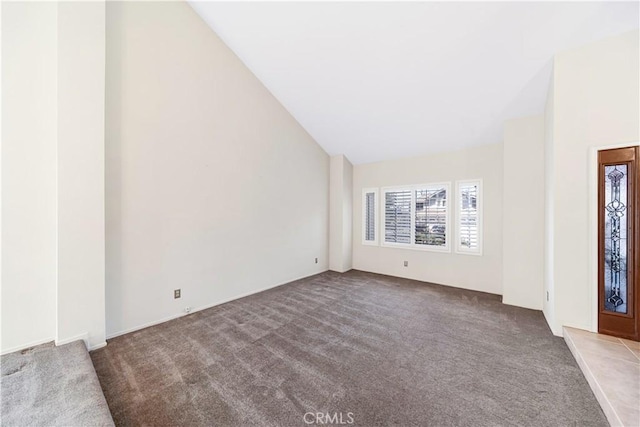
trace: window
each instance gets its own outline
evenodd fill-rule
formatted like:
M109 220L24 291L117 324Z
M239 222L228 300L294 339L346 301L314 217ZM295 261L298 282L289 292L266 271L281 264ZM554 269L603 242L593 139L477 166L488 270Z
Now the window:
M445 188L440 187L428 188L416 190L415 217L415 244L435 246L446 246L447 210L446 202L447 192Z
M363 192L362 202L363 208L363 221L362 238L363 244L377 245L378 222L377 205L377 189L364 189Z
M405 247L415 249L424 249L442 251L449 251L449 218L448 203L449 183L442 184L430 184L398 188L389 188L383 189L384 205L384 236L383 245Z
M390 243L398 243L409 244L411 241L411 190L401 190L399 191L391 191L385 192L385 242Z
M457 233L456 251L462 253L480 255L482 254L482 184L481 180L468 180L466 181L457 181L456 185L457 209L457 217L456 221Z

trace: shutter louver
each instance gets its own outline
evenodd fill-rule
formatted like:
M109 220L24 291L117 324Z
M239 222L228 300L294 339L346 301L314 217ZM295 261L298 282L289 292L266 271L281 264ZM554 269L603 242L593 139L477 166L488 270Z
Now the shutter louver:
M391 191L385 193L385 242L392 243L402 243L411 244L411 203L412 195L410 190L403 191Z
M371 192L365 194L365 241L376 241L375 234L376 233L375 226L375 193Z
M460 206L459 213L459 244L462 249L473 250L478 250L479 246L479 223L478 200L479 196L478 183L465 184L460 185L458 193Z

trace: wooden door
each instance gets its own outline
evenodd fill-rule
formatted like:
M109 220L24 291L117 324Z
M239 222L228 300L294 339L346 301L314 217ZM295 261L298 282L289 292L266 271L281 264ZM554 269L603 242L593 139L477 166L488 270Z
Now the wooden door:
M640 186L637 181L640 174L640 154L639 147L631 147L599 151L598 156L598 253L598 285L599 303L598 332L638 341L640 337L640 287L638 282L640 266L640 252L639 245L640 217L638 206L640 199Z

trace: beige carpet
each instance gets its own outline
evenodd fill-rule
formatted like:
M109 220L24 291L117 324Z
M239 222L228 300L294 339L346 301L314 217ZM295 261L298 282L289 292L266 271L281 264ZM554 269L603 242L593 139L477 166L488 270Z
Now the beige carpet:
M48 426L113 426L113 421L86 348L82 341L76 341L62 346L55 346L53 342L1 356L0 397L1 402L0 423L1 427Z
M321 413L320 421L353 421L352 425L489 426L607 426L606 420L579 369L562 339L552 336L540 312L503 305L498 296L355 271L344 274L325 273L111 340L106 348L92 352L92 358L116 425L229 426L247 425L306 426L305 421L318 421L312 413Z

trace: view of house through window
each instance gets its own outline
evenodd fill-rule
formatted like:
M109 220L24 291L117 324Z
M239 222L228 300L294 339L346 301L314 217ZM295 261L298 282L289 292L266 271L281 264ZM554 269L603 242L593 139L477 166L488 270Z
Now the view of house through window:
M436 187L428 189L419 189L415 191L415 244L421 245L442 246L446 245L447 208L446 204L447 200L447 190L443 187Z
M383 189L384 205L383 219L384 233L384 239L383 244L387 244L417 248L444 250L448 250L448 205L447 201L449 188L449 184L428 184L394 189Z

